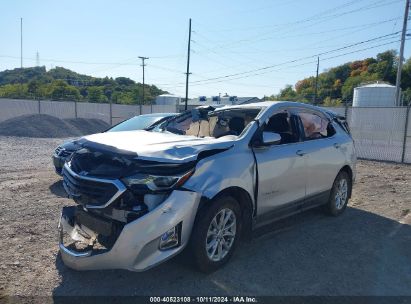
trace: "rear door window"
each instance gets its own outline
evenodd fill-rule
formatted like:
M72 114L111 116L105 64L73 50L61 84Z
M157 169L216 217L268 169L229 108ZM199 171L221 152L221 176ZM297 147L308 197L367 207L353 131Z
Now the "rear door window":
M297 113L301 120L304 132L304 136L305 140L312 140L324 138L329 137L335 134L334 128L333 128L331 123L327 119L320 116L320 115L313 112L304 112L302 111Z

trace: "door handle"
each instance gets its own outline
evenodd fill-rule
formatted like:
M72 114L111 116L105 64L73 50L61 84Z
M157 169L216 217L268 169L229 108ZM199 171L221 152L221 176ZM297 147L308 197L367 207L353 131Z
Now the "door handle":
M297 150L296 153L298 156L304 156L306 153L301 150Z
M334 147L337 149L338 149L342 146L340 144L336 143L334 143Z

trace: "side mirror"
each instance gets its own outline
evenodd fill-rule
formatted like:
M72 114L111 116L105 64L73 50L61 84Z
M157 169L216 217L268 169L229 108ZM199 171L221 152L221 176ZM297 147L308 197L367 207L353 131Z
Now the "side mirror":
M262 137L262 145L265 146L273 145L278 144L281 142L281 135L277 133L269 132L263 132Z

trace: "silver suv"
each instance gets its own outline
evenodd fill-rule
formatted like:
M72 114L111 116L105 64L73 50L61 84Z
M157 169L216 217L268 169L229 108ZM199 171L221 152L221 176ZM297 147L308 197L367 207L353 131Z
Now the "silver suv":
M136 271L143 271L176 255L186 247L200 271L210 272L224 265L230 258L238 241L257 227L308 209L322 205L329 214L336 216L343 212L351 195L356 159L353 142L346 124L341 117L317 107L293 102L264 102L238 106L228 106L217 109L210 107L200 108L180 114L161 127L150 131L135 131L104 133L87 136L77 142L82 148L74 153L63 167L63 185L68 194L78 204L63 208L59 226L61 256L67 266L80 270L121 268Z

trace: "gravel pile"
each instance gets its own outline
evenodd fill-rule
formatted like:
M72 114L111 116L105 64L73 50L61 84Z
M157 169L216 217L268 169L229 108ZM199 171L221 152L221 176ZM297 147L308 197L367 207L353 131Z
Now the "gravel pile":
M0 123L0 135L9 136L45 138L60 138L80 136L88 134L99 133L109 128L109 124L99 119L86 119L82 118L70 119L61 119L53 116L42 114L38 114L34 115L24 115L7 120Z

